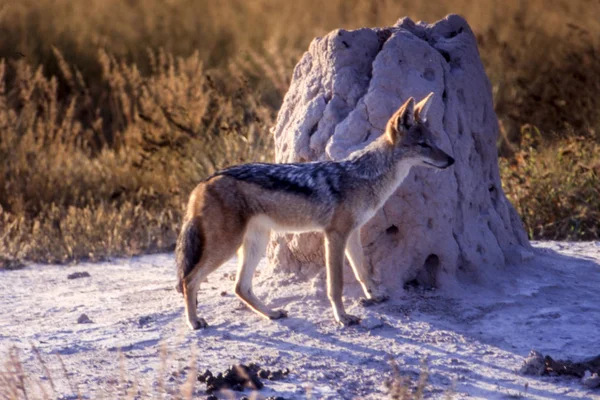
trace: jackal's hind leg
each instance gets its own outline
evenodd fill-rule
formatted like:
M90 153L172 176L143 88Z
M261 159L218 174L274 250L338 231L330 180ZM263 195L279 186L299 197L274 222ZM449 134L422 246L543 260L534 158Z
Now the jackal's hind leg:
M259 227L255 227L249 226L241 248L238 250L239 265L236 278L235 291L236 295L253 310L260 315L270 319L278 319L287 317L287 312L284 310L274 310L265 305L262 301L255 296L252 289L252 281L257 266L266 249L269 237L269 230Z
M198 318L197 313L197 294L200 284L200 279L194 279L183 283L183 292L185 304L185 310L186 322L190 329L195 330L207 327L208 325L206 321L202 318Z
M364 253L360 237L360 229L356 229L349 236L346 246L346 254L349 260L354 273L357 279L361 285L367 299L361 299L361 304L365 306L386 301L389 297L382 288L379 287L373 279L372 273L365 264L364 257Z
M325 237L326 260L327 282L327 286L328 296L332 306L335 320L343 326L348 326L360 323L360 318L346 313L343 304L342 296L343 290L343 275L344 249L346 245L346 237L336 232L326 232Z
M197 296L201 282L235 254L235 247L238 243L234 243L220 246L218 249L218 257L214 251L211 255L205 257L194 269L190 275L184 279L183 286L183 291L185 303L185 309L186 321L189 327L194 330L205 328L209 325L204 319L197 316L197 307L198 303Z

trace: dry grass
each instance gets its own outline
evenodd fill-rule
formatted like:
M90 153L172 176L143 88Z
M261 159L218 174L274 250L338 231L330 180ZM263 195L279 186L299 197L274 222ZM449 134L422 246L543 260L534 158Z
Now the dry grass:
M88 393L85 383L74 383L73 372L69 371L60 355L43 354L30 342L30 351L35 357L39 371L37 373L27 368L22 361L23 351L14 347L10 349L0 368L0 398L5 400L54 399L59 398L80 399L89 398L90 394L98 397L99 393ZM130 374L127 368L127 357L120 351L114 360L115 376L107 381L102 398L115 399L166 398L181 399L193 399L203 392L197 378L197 349L193 346L189 349L190 354L189 361L185 367L175 371L169 371L167 365L177 365L176 355L168 350L166 344L162 343L159 356L160 367L151 385L140 383L143 377ZM390 356L391 377L385 384L387 391L387 398L391 400L421 400L427 397L428 391L432 389L429 383L429 369L425 359L421 363L418 378L413 380L407 374L403 373L395 360ZM233 391L221 390L220 395L232 400L238 398ZM266 398L258 391L254 391L249 394L249 398L257 400ZM445 391L444 398L451 399L453 395L453 389ZM313 399L308 385L306 395L306 399Z
M388 361L392 371L392 377L384 383L388 391L389 400L421 400L425 398L428 390L429 374L429 369L425 358L421 362L421 369L417 380L413 381L410 377L402 373L400 367L393 357L390 356ZM445 397L450 398L451 392L447 391Z
M177 59L162 52L153 56L153 73L143 77L135 65L120 63L101 51L99 57L103 70L104 99L111 121L103 119L99 108L89 108L94 101L82 80L73 78L71 95L64 99L58 93L57 78L45 78L40 69L34 70L23 61L12 63L15 76L9 88L0 88L0 122L3 132L0 148L0 176L4 176L4 184L0 189L0 253L33 260L57 262L85 258L99 258L115 254L136 254L143 251L165 250L173 246L184 201L194 184L213 171L230 163L270 158L269 137L261 133L272 120L273 111L259 104L251 91L241 82L226 82L206 74L198 55ZM121 127L117 135L105 136L102 129L106 123ZM78 73L63 62L63 76L77 77ZM4 61L0 65L0 77L5 77L7 66Z
M598 187L598 173L580 174L557 167L555 149L576 147L572 162L594 165L598 156L586 152L599 141L600 83L599 23L600 3L592 0L507 1L500 8L495 1L444 0L436 2L347 0L288 2L269 0L238 1L174 0L117 1L26 0L19 2L0 2L0 254L6 256L0 264L13 265L13 258L57 262L172 249L185 199L194 184L217 168L244 161L271 159L269 128L286 91L293 66L313 38L337 27L351 28L389 25L402 16L433 21L452 11L464 15L477 33L482 58L493 85L498 114L505 134L498 146L506 159L504 171L506 190L523 216L532 238L598 238L598 227L592 205L577 207L577 188ZM521 147L523 125L538 127L544 140ZM560 201L550 200L542 186L557 183ZM528 182L526 187L514 175ZM574 214L576 223L567 222Z
M60 355L44 355L31 343L31 352L35 357L40 371L36 374L33 370L28 370L21 360L23 356L22 351L16 348L11 348L6 358L0 366L0 398L8 400L53 399L61 398L78 399L88 398L92 394L87 391L84 383L79 383L74 382L72 371L68 371L63 360ZM140 383L142 376L132 376L127 370L127 360L123 353L119 352L114 360L115 370L115 376L107 381L103 394L98 398L117 399L162 398L185 399L192 399L198 390L196 379L196 357L192 356L189 363L184 370L187 376L180 376L180 371L168 372L166 366L168 364L173 365L174 355L166 351L166 346L162 346L160 356L160 369L156 378L156 385L145 385ZM165 377L170 377L174 382L167 383Z
M537 128L524 125L520 148L513 159L501 159L501 168L504 189L524 221L530 237L569 240L592 240L600 237L600 160L600 144L574 133L556 143L547 143Z

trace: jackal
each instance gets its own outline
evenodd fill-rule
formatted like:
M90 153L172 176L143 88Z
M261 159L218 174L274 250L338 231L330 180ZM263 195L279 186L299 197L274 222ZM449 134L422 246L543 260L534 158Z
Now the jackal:
M178 280L178 290L184 294L186 321L191 329L207 327L206 320L197 317L197 293L201 281L234 255L238 250L239 264L235 285L235 294L258 314L271 319L287 317L287 311L271 309L255 296L252 289L252 279L258 263L265 252L271 230L290 232L323 231L325 237L327 289L335 320L345 326L359 323L359 318L346 313L342 301L344 252L369 302L383 302L388 298L379 288L363 260L360 230L393 193L414 165L443 169L453 165L454 159L436 146L427 123L427 115L433 97L432 92L417 105L411 96L389 119L384 134L363 149L353 153L344 160L281 164L254 163L230 167L216 173L198 185L191 194L176 250Z

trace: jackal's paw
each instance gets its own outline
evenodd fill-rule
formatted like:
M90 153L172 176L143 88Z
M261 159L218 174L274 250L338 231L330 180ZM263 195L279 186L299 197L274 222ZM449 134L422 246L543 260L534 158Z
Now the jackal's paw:
M191 330L196 330L201 329L209 327L208 326L207 322L202 318L198 318L192 321L188 320L187 323Z
M280 309L278 310L273 310L273 311L269 317L272 320L274 320L286 318L288 317L288 313L286 310Z
M389 300L389 295L385 294L381 295L375 296L373 296L370 298L362 298L359 300L360 304L364 307L367 307L384 302L388 300Z
M339 324L343 326L347 326L356 325L360 323L360 318L356 316L348 314L344 314L339 317L338 322Z

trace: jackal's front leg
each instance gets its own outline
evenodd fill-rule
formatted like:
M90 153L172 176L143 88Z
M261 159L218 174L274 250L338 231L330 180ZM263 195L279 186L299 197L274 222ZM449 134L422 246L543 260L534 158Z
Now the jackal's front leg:
M328 296L332 306L335 320L342 325L346 326L360 323L360 318L347 314L344 309L342 298L343 286L343 274L344 252L346 244L346 237L336 232L326 232L325 236L326 258L327 282Z
M369 305L375 303L379 303L388 300L389 296L373 281L372 271L369 270L364 261L364 253L360 237L360 229L355 229L350 235L346 247L346 255L347 255L357 280L358 280L362 287L366 297L362 302L363 305Z

